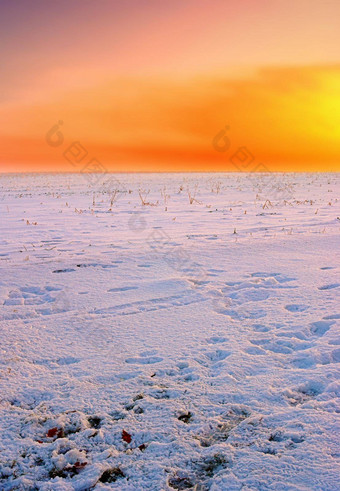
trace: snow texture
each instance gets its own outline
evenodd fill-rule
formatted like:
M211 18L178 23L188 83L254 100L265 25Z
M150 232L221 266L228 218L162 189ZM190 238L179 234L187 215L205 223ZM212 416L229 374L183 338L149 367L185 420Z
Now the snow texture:
M142 175L16 174L0 176L0 310L1 330L0 375L0 490L185 490L339 490L339 384L340 340L339 270L340 182L339 174L148 174Z

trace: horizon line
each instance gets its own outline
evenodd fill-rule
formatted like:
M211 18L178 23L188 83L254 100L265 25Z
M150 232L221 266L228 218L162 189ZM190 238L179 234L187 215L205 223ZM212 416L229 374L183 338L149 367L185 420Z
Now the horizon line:
M82 174L91 175L103 175L103 177L110 174L243 174L247 175L252 174L258 175L279 174L336 174L340 173L340 170L326 171L318 171L314 170L308 171L304 170L288 171L269 171L271 170L254 172L238 171L217 171L211 170L213 171L126 171L124 172L118 171L97 172L65 171L1 171L0 176L5 175L16 175L20 174L24 175L31 174L46 174L50 175L57 174L84 175Z

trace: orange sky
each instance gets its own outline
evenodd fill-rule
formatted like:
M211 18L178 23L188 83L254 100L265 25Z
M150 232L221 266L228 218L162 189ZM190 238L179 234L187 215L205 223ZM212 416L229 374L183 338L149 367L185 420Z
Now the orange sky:
M0 171L78 171L92 159L97 159L105 169L113 171L237 170L230 159L240 147L244 147L254 156L249 171L262 162L267 170L340 170L340 2L319 0L268 0L208 1L196 0L160 2L155 0L100 1L76 0L14 2L3 0L0 6L2 76L0 80ZM85 157L73 167L63 154L74 141L81 142ZM63 140L59 146L50 146L45 134L61 119ZM229 144L225 152L218 152L213 145L213 139L225 126Z

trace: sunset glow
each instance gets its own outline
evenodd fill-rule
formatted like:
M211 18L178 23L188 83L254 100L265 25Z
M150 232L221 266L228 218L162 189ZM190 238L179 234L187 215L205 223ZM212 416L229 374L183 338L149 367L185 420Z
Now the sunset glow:
M4 0L0 7L2 74L0 85L0 170L4 172L33 171L76 171L62 155L72 142L77 141L86 149L88 159L95 158L111 171L236 171L231 159L239 147L246 147L254 157L253 168L261 163L270 171L340 171L340 63L339 56L340 34L340 4L336 1L302 0L298 2L278 0L271 1L177 1L163 3L152 1L46 2L39 1L15 2ZM57 147L46 145L46 133L61 120L64 145ZM212 143L215 136L226 127L230 145L225 152L217 152Z

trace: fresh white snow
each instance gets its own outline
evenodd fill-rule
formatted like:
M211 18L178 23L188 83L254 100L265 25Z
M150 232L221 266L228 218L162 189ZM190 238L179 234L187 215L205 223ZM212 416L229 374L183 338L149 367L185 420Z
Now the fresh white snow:
M340 178L338 174L132 174L108 175L62 174L0 175L0 317L1 321L0 384L0 490L185 490L339 490L339 384L340 340L339 270Z

